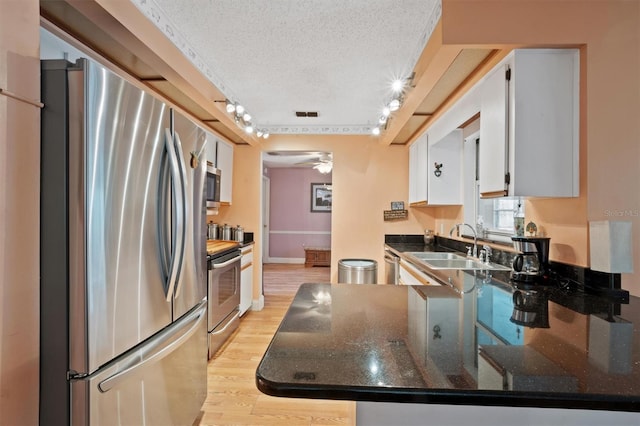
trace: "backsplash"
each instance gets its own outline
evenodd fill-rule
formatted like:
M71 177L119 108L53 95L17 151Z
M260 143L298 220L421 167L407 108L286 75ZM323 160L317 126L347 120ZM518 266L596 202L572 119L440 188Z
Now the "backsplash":
M589 292L611 298L619 302L628 301L629 293L625 290L621 290L621 274L611 274L592 270L584 267L557 262L550 261L550 277L563 286L582 291ZM437 235L434 245L459 252L466 253L470 243ZM492 249L491 262L510 267L518 253L510 250L501 250L494 245ZM423 235L385 235L385 243L397 243L424 244ZM478 243L480 249L483 243Z

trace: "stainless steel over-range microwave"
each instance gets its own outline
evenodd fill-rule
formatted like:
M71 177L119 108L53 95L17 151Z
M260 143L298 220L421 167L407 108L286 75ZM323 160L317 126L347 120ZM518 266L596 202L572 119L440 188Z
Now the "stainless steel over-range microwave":
M209 161L207 164L206 192L206 203L207 209L217 209L220 204L220 190L221 170L215 167Z

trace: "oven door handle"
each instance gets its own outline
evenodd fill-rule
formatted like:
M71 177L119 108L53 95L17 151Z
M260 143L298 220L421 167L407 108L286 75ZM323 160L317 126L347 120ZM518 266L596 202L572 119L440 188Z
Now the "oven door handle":
M213 264L212 267L213 269L217 269L225 267L232 263L240 260L241 256L238 256L219 264Z

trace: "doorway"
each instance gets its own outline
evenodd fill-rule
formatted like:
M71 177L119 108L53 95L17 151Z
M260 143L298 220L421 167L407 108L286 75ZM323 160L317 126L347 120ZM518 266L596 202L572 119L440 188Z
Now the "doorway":
M332 153L319 151L271 151L263 153L262 219L263 223L263 264L305 264L305 249L310 247L331 249L332 178L333 158Z

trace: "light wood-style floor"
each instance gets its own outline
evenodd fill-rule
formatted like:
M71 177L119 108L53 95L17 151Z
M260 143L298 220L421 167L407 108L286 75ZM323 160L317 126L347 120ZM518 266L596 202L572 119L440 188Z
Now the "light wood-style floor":
M216 425L285 425L289 426L308 425L355 425L355 403L348 401L335 401L271 397L261 393L257 388L255 382L255 371L269 343L300 284L307 282L330 282L330 267L313 267L306 268L302 265L264 264L264 279L265 307L262 311L248 311L241 320L239 328L220 351L209 361L208 372L208 396L203 407L203 412L195 424L203 426Z

